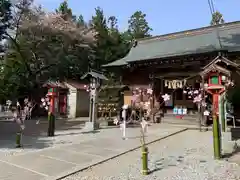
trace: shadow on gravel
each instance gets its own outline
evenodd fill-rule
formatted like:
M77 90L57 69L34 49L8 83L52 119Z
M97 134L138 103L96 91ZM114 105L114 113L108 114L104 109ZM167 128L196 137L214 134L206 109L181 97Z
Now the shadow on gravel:
M184 161L184 157L182 156L169 156L166 158L161 158L158 160L154 162L154 167L155 167L154 169L149 171L149 174L151 174L157 171L161 171L161 170L171 167L175 167L177 166Z
M91 131L81 132L81 134L95 134L100 132L101 131L93 130L95 131Z
M235 155L239 153L240 153L240 145L239 147L236 143L234 149L235 150L231 153L227 153L223 155L223 158L227 158L226 159L230 158Z

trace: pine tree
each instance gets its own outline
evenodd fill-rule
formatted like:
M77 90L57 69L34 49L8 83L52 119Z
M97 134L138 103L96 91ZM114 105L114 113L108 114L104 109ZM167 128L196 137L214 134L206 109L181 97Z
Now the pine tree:
M210 23L212 25L216 25L225 23L224 18L223 20L223 15L218 11L216 11L216 12L212 14L212 19Z
M12 17L11 8L12 6L10 1L8 0L1 0L0 3L0 41L4 39L5 37L5 32L6 32L8 28L10 28Z
M137 39L143 38L146 37L150 37L150 31L152 31L152 28L150 28L146 19L146 14L145 14L141 11L136 11L130 18L129 22L128 20L129 26L128 31L132 37L132 38Z

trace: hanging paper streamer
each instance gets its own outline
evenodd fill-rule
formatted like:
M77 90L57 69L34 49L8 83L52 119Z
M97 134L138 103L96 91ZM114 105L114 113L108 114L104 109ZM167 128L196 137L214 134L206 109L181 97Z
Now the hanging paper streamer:
M171 89L184 88L182 87L186 85L186 80L185 79L183 80L166 80L164 81L165 87L169 87L167 88Z

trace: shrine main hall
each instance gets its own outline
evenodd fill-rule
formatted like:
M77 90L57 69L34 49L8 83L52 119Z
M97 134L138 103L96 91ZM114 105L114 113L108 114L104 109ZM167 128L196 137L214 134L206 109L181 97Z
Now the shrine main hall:
M125 104L130 104L133 91L140 88L145 89L152 87L156 98L160 94L164 94L166 93L170 95L170 100L165 104L168 109L173 109L173 107L178 106L184 107L191 111L197 108L192 99L183 93L183 87L186 85L199 89L201 81L198 75L203 69L207 65L217 58L224 58L236 64L238 63L240 55L240 21L237 21L223 24L178 32L157 36L136 40L133 45L129 53L123 58L105 65L103 66L111 71L118 72L121 77L121 83L130 87L130 91L125 93Z

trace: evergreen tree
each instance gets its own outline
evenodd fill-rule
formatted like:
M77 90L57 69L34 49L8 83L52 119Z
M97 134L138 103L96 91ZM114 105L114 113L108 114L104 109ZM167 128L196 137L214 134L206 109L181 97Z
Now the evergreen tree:
M95 14L92 18L91 23L91 28L93 29L95 36L96 43L95 44L93 48L94 50L94 58L90 65L91 67L99 70L101 67L101 65L105 64L108 62L111 55L109 44L109 34L107 25L107 21L103 11L100 7L97 7L95 10Z
M76 22L76 20L77 20L75 15L73 15L71 7L70 9L67 1L68 0L64 0L59 6L58 10L57 8L56 11L57 13L61 14L63 19L66 20L72 20Z
M216 12L212 14L212 21L211 19L210 25L217 25L225 23L224 18L223 20L223 15L218 11L216 11Z
M2 40L6 38L6 31L10 28L11 24L12 16L11 9L12 5L10 1L8 0L1 0L0 3L0 43L1 41L0 46L0 53L5 50L4 49L3 42L1 42Z
M120 33L118 27L117 23L117 19L115 16L111 16L107 19L104 15L104 11L99 7L95 9L96 11L95 15L92 17L91 22L91 26L95 34L95 37L96 43L94 47L95 54L94 59L92 63L93 67L97 69L101 69L102 64L106 64L124 57L127 53L129 49L129 45L128 41L125 40L123 34Z
M129 22L128 20L129 27L128 34L129 32L133 39L138 39L146 37L150 37L150 31L152 31L152 29L150 28L148 23L146 19L146 14L145 14L141 11L136 11L130 18Z

